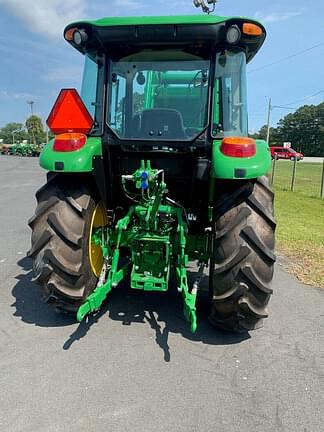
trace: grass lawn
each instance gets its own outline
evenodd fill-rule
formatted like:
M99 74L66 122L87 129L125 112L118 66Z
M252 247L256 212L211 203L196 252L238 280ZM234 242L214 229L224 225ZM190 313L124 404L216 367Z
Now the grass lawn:
M316 198L312 197L314 188L310 190L310 185L314 185L314 180L320 179L321 168L321 164L298 163L297 168L297 182L299 175L298 189L296 186L296 192L289 192L285 186L292 164L288 162L278 164L279 169L275 178L274 187L276 193L275 202L275 208L277 223L277 251L291 258L292 263L290 269L302 282L318 286L324 287L324 200L320 199L318 193ZM287 165L282 167L283 164Z
M296 172L295 191L304 196L313 197L320 197L322 171L323 167L322 163L313 163L297 162ZM291 190L291 186L293 167L293 162L280 160L276 162L274 180L274 186L278 189L289 191Z

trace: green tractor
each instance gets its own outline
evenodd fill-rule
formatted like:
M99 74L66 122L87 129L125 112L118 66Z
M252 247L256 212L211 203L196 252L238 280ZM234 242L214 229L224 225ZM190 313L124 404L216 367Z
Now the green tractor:
M40 166L48 171L47 182L36 194L38 208L29 222L32 231L31 248L28 254L33 259L34 281L41 286L44 299L63 311L75 313L79 322L88 314L98 311L111 290L126 278L133 290L167 292L172 274L176 276L178 290L182 295L185 315L193 332L197 329L196 300L204 270L209 267L210 321L214 326L231 331L247 331L259 328L267 314L267 306L272 293L271 284L275 262L274 241L273 193L269 187L266 175L272 161L266 141L249 139L246 88L246 66L263 44L266 34L264 27L253 19L222 17L202 14L186 16L105 18L100 20L75 22L67 26L64 32L64 39L85 57L85 62L81 94L74 89L62 89L48 119L48 126L56 136L40 153ZM196 278L192 284L187 283L188 261L197 261Z
M36 144L18 143L19 144L14 144L11 148L11 153L16 156L38 156L40 153L39 148Z
M25 144L22 144L19 143L12 145L11 150L11 154L15 156L26 156L27 154L27 149Z

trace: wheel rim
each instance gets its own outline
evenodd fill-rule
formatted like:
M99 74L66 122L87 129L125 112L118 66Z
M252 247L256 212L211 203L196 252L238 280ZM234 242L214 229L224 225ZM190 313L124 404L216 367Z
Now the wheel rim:
M94 210L92 215L90 227L89 244L89 256L91 269L93 273L96 277L99 277L102 269L104 260L101 247L92 241L92 237L93 233L96 228L102 227L108 224L108 220L105 208L102 202L99 202L96 206Z

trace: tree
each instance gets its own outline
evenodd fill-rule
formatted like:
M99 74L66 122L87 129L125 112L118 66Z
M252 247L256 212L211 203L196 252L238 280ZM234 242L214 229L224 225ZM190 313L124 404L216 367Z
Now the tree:
M280 142L281 138L278 133L278 131L276 128L270 127L270 144L273 145L280 145ZM258 133L253 134L252 138L257 139L267 140L267 125L263 125L260 129Z
M278 132L283 141L290 141L295 149L302 152L307 155L312 156L322 156L324 153L324 135L323 131L324 125L323 117L324 107L323 103L317 106L313 105L306 105L298 109L296 112L289 114L279 121L278 126Z
M45 135L43 126L41 118L35 115L31 115L26 121L26 128L29 134L32 138L33 145L34 144L40 144L45 141Z
M270 141L271 145L281 145L285 142L291 142L294 149L303 153L308 156L324 156L324 102L316 106L314 105L306 105L301 107L294 112L287 115L278 122L277 128L270 128ZM254 138L266 139L267 126L265 125L260 128L258 133L253 135Z
M3 143L8 144L10 144L14 142L20 142L29 138L26 132L22 123L12 122L7 124L5 126L0 129L0 139L3 139Z

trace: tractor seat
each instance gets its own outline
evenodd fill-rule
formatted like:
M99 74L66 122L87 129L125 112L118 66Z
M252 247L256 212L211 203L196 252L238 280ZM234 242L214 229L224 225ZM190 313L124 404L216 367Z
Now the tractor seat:
M156 139L184 139L186 136L183 123L183 119L181 113L175 109L159 108L155 108L142 111L141 124L141 137L145 139L149 138Z

